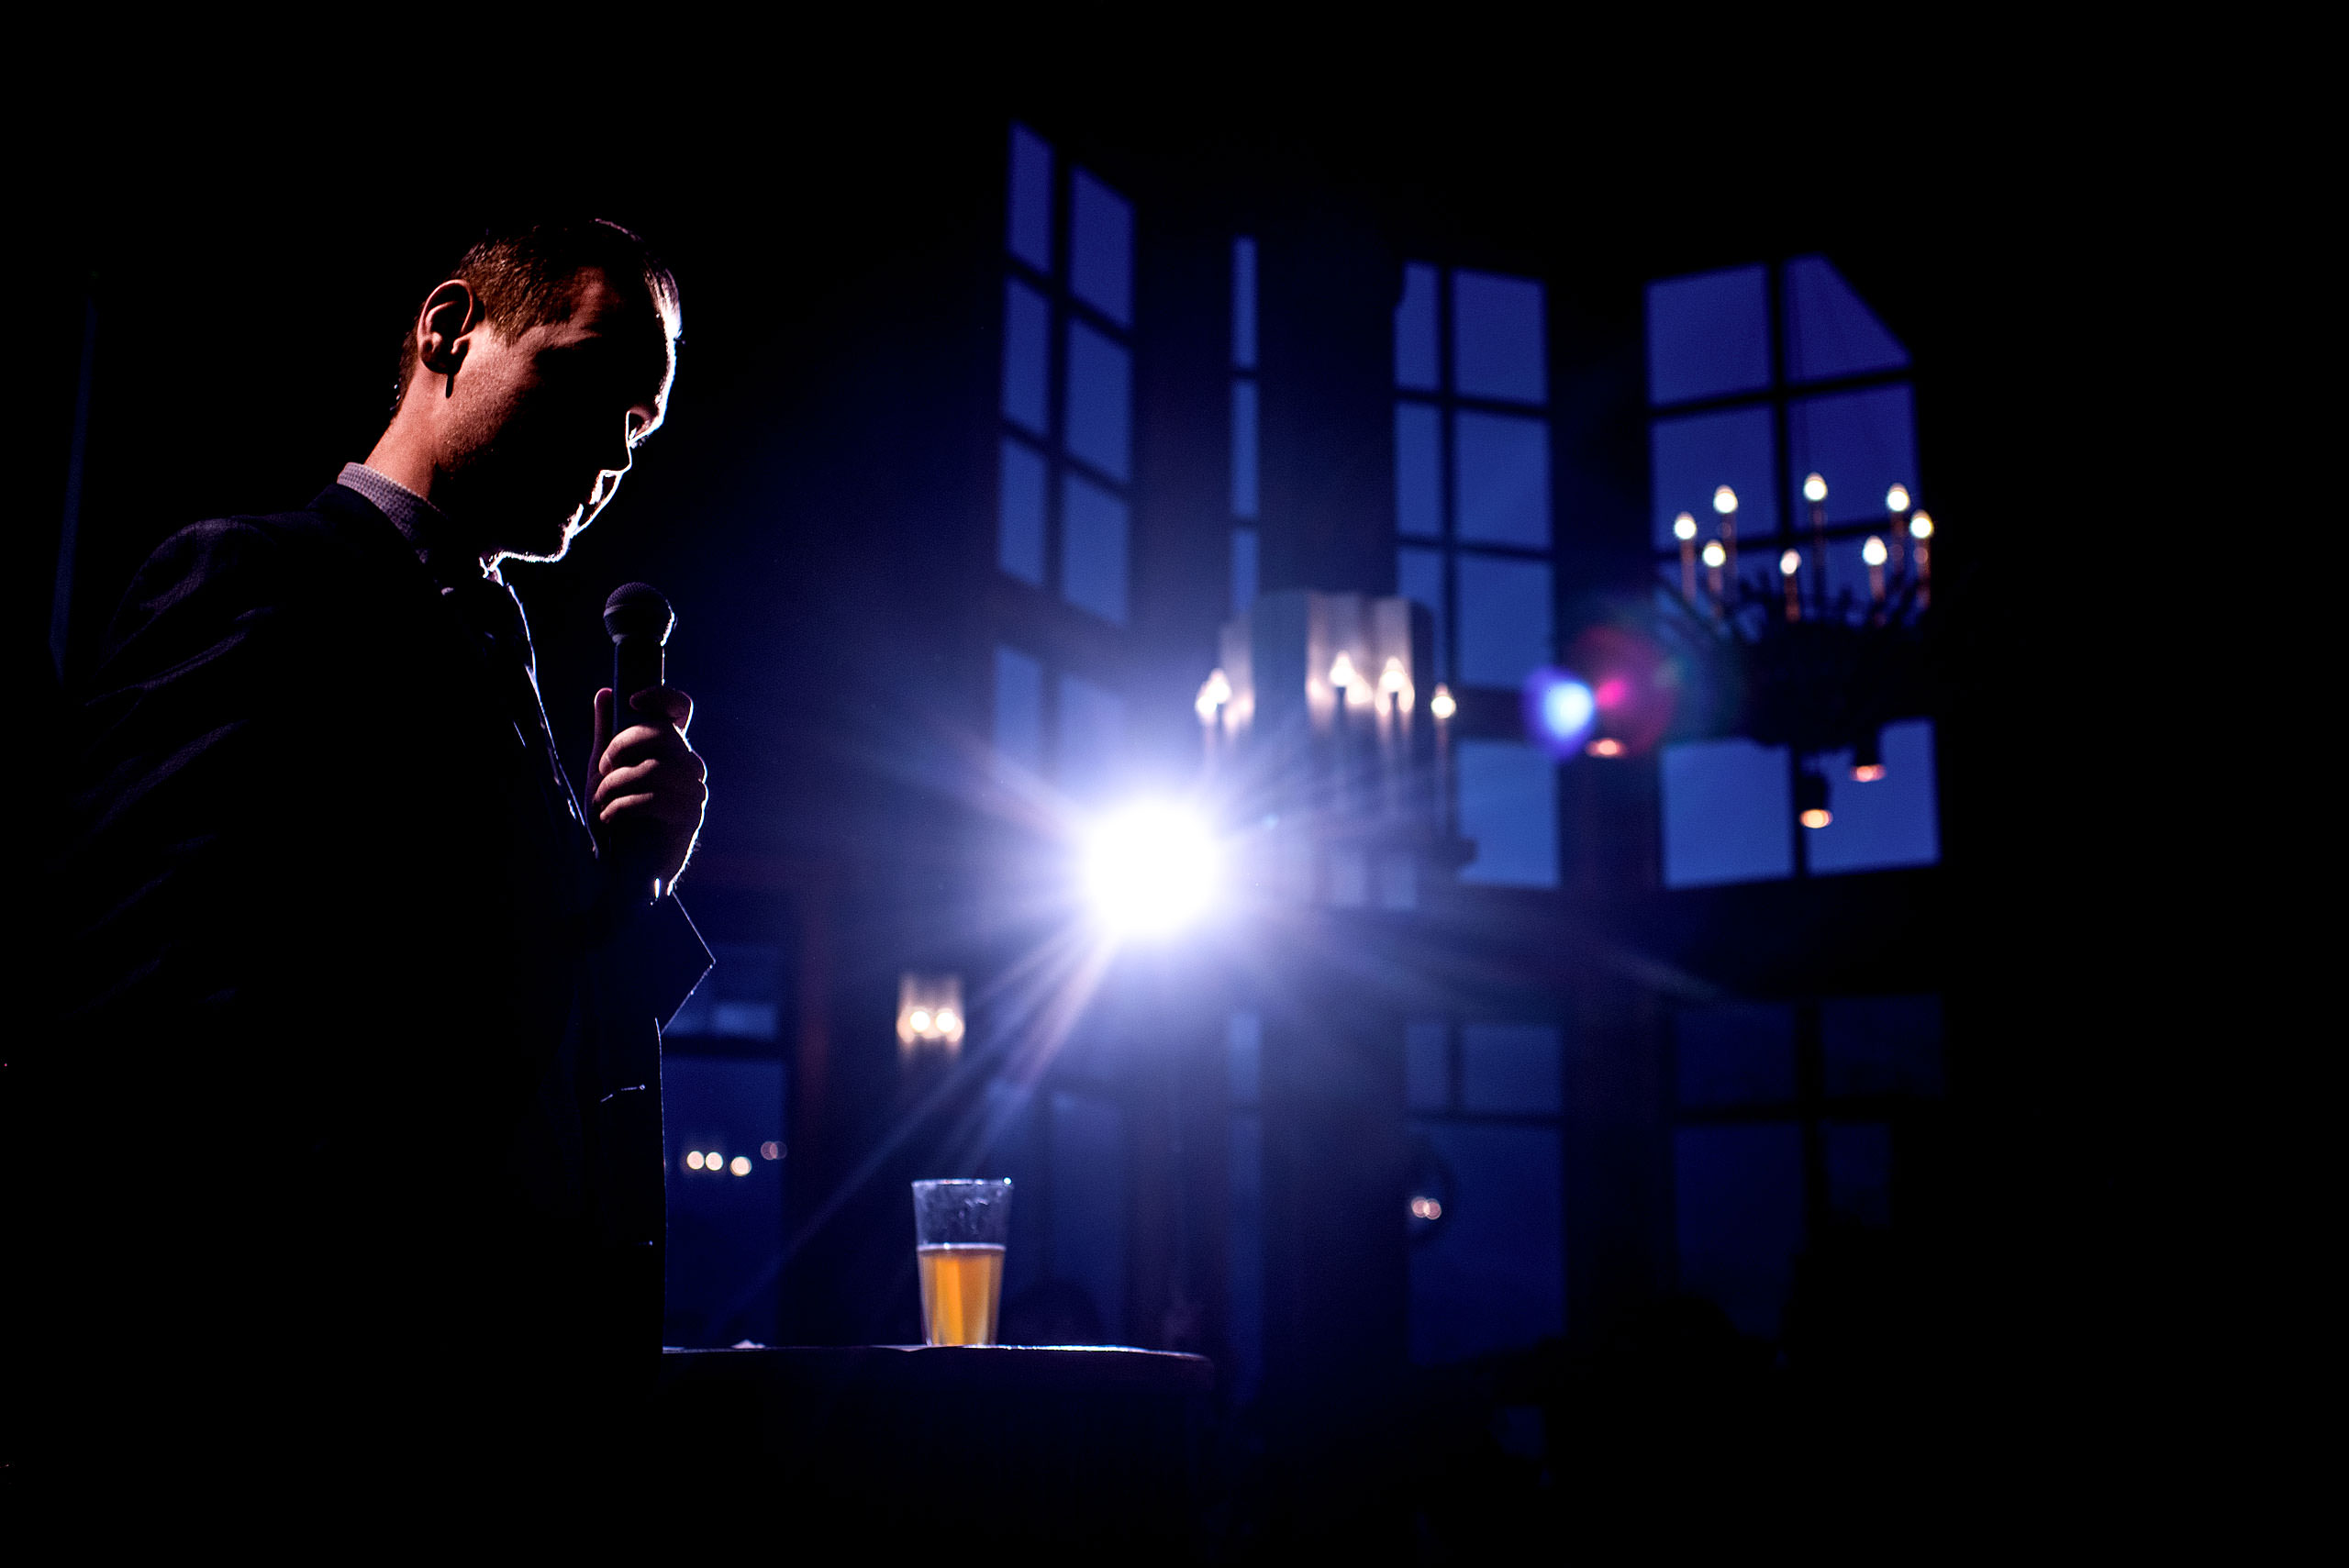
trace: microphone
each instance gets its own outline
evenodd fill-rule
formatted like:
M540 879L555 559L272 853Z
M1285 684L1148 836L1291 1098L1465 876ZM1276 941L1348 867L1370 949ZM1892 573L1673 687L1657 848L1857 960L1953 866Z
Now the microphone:
M647 718L629 706L631 696L665 684L664 646L674 626L674 612L662 592L642 583L628 583L616 589L607 602L603 620L613 643L614 734ZM622 826L607 835L607 847L622 886L657 900L662 891L657 873L658 846L641 831Z

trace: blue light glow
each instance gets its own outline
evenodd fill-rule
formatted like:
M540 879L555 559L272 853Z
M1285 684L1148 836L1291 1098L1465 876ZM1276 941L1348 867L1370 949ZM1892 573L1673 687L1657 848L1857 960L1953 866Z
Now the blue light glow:
M1526 722L1531 738L1557 755L1565 756L1577 752L1591 730L1598 713L1598 700L1591 686L1577 675L1553 668L1537 669L1526 681L1524 691Z

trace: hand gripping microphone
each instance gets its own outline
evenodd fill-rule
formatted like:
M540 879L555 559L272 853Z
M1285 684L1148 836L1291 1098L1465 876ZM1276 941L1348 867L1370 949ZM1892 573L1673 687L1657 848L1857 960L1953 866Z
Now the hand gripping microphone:
M629 583L612 592L604 612L604 622L614 646L613 687L614 695L613 735L649 717L629 706L631 696L664 684L664 646L674 626L674 612L665 596L648 584ZM641 828L620 825L605 834L607 850L622 887L657 900L662 891L658 876L659 842Z

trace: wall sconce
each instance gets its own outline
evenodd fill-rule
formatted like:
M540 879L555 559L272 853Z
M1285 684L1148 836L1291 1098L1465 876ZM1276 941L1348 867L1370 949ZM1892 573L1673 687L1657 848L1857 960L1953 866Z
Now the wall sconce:
M949 1056L956 1053L966 1029L960 975L923 975L907 973L901 974L896 1031L904 1056L926 1048L942 1048Z

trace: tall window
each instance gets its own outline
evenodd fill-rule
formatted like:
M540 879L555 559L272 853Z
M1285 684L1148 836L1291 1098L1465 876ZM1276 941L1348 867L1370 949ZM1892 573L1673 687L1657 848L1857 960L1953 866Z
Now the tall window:
M1395 318L1395 430L1398 591L1434 613L1438 675L1465 694L1457 748L1459 830L1479 846L1462 878L1489 884L1553 887L1558 878L1556 769L1545 753L1520 740L1514 696L1528 674L1555 658L1552 505L1543 290L1537 281L1415 262L1408 264ZM1477 702L1477 687L1505 699Z
M1414 1161L1411 1225L1410 1332L1413 1360L1429 1365L1523 1346L1563 1332L1564 1313L1563 1163L1564 1067L1561 1029L1552 1025L1425 1020L1406 1027L1406 1069Z
M1733 494L1742 568L1749 578L1768 571L1787 546L1800 546L1805 602L1868 604L1870 588L1863 545L1887 529L1887 494L1896 484L1920 497L1909 353L1823 256L1654 282L1646 295L1652 471L1652 542L1659 575L1677 592L1681 569L1675 519L1687 513L1709 543L1723 525L1714 499L1724 485ZM1736 738L1668 747L1662 760L1664 883L1675 887L1930 864L1939 860L1932 724L1916 719L1886 728L1881 779L1855 782L1848 753L1817 760L1831 788L1832 822L1825 828L1798 829L1794 816L1796 757ZM1803 486L1814 473L1826 484L1824 587L1813 583L1811 507Z
M998 484L998 568L1087 617L1120 628L1128 619L1132 456L1134 218L1130 202L1088 171L1062 165L1050 145L1026 128L1014 126L1009 138ZM1051 670L1014 637L996 652L996 739L1002 754L1085 795L1106 786L1122 743L1122 701L1106 684L1081 672Z
M1920 1155L1908 1135L1932 1123L1943 1085L1943 1027L1939 999L1930 995L1825 998L1804 1004L1728 1004L1682 1009L1675 1016L1672 1065L1677 1110L1673 1157L1678 1273L1682 1288L1720 1304L1742 1332L1764 1339L1777 1337L1796 1280L1796 1259L1842 1233L1878 1231L1901 1222L1903 1173Z

